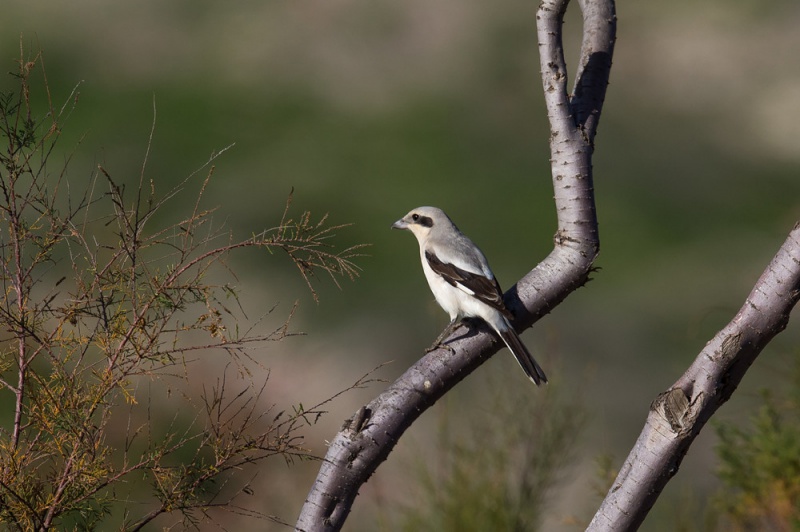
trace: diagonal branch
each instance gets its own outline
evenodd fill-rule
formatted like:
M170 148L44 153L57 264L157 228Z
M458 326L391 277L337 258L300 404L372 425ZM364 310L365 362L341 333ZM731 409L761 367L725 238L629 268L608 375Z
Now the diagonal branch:
M587 529L591 531L620 530L635 530L642 522L667 483L677 472L683 458L695 438L716 410L730 398L748 369L771 339L786 327L790 313L800 297L800 222L798 222L776 255L763 273L742 307L730 323L714 336L679 380L652 403L644 428L607 496Z
M569 294L586 282L599 249L599 243L593 193L591 160L594 138L607 84L615 38L616 20L613 0L584 0L584 39L575 94L569 96L566 86L566 68L561 40L564 13L568 2L563 0L541 2L537 15L537 22L545 99L551 127L551 164L558 220L555 250L505 295L507 305L516 314L516 327L521 331L549 312ZM460 326L447 341L449 349L440 349L429 353L412 366L386 390L347 421L332 442L298 519L296 529L305 531L338 530L343 526L360 487L386 458L407 428L429 407L496 352L502 344L486 329L480 326L464 334L467 326Z

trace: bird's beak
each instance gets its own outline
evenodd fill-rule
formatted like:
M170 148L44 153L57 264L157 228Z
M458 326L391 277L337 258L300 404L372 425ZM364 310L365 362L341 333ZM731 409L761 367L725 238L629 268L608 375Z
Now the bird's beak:
M408 223L403 219L399 219L401 220L398 220L392 224L391 228L396 229L408 229Z

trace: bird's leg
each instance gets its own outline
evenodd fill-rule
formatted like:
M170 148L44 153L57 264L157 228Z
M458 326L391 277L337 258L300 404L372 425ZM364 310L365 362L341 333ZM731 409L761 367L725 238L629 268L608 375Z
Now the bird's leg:
M457 324L457 318L454 318L437 338L430 347L426 348L426 353L431 352L441 347L448 350L452 353L454 352L453 348L446 344L441 343L444 339L452 333L455 328Z

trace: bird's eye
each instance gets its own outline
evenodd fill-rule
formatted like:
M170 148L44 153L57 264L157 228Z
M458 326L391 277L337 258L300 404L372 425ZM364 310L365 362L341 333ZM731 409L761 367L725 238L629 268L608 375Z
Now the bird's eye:
M420 217L419 214L414 213L411 217L414 222L418 221Z

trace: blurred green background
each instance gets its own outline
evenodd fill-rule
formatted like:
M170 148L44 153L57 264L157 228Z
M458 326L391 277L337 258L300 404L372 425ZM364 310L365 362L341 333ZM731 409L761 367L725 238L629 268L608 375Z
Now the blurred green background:
M239 255L235 262L246 308L256 317L278 302L286 314L296 298L301 304L295 327L309 333L264 351L263 362L271 368L271 400L284 405L322 400L385 361L377 376L391 381L413 362L448 321L432 300L419 267L416 243L410 235L388 230L391 223L416 205L439 205L483 249L504 289L510 286L550 251L556 226L549 175L548 132L539 79L534 2L341 0L252 2L156 1L129 2L13 0L4 3L0 60L13 72L21 41L26 50L42 49L52 98L59 107L77 84L80 95L60 142L73 184L87 184L98 163L119 181L138 183L156 107L155 130L146 172L164 192L202 165L214 151L236 144L218 159L207 203L221 206L216 218L242 237L278 224L287 195L294 188L294 209L354 225L337 233L340 245L370 242L360 279L340 289L320 278L321 303L315 304L288 260L255 253ZM800 5L793 0L680 2L619 2L617 49L597 140L594 169L600 225L602 271L523 337L556 384L585 403L588 422L579 437L574 458L550 498L544 530L580 530L600 502L591 489L598 456L610 455L618 467L637 437L652 399L676 380L712 335L730 320L800 214L800 31ZM397 505L416 489L408 464L434 444L431 432L442 415L454 424L469 424L473 409L481 409L487 381L500 375L534 402L537 395L507 353L501 353L458 387L455 397L424 416L362 491L346 528L354 530L392 529ZM676 530L676 520L700 515L706 498L718 489L713 430L704 431L641 530ZM782 385L782 374L798 355L800 332L794 320L761 356L719 418L736 420L750 413L758 388ZM264 468L253 506L293 522L317 471L317 464L279 465ZM308 433L307 445L320 454L343 420L385 386L377 384L332 403L329 416ZM577 3L568 11L568 62L573 72L580 25ZM2 89L14 87L6 75Z

